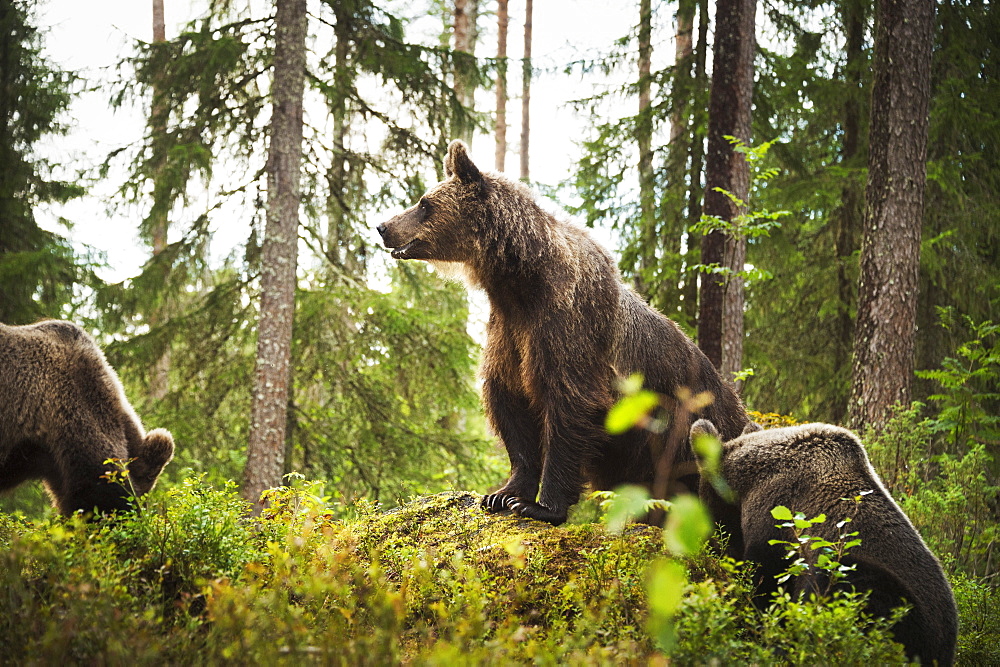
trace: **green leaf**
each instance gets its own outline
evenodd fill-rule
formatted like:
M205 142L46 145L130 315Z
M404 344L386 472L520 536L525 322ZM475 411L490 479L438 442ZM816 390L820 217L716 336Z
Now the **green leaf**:
M707 510L698 498L690 495L681 495L674 499L664 530L664 542L671 552L683 555L688 555L696 553L700 550L712 531L712 521Z
M661 651L668 653L676 643L676 630L673 619L680 604L687 581L686 570L682 564L674 560L660 559L651 564L648 571L647 590L649 613L649 631Z
M671 618L676 612L682 599L684 588L687 582L686 569L682 564L674 560L664 559L655 560L650 566L647 588L649 610L651 614Z
M646 515L646 503L649 499L649 493L644 487L631 485L619 487L611 497L605 519L607 530L613 533L619 533L628 521Z
M782 521L789 521L794 518L791 511L785 506L780 505L773 508L771 512L773 518Z
M702 470L710 475L717 475L718 473L722 449L722 443L718 438L706 433L701 433L693 439L692 447L699 459Z
M659 403L659 398L656 393L646 390L641 390L634 394L623 397L608 413L605 425L607 432L614 435L623 433L640 424Z

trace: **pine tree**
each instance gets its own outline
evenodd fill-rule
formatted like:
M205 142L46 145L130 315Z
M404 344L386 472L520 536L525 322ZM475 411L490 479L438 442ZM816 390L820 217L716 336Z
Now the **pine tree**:
M995 55L1000 51L1000 14L988 3L965 0L938 4L936 8L938 26L931 70L931 116L928 141L928 174L921 248L921 269L917 315L916 368L934 369L960 345L974 337L974 332L966 325L965 316L975 322L1000 321L1000 153L992 148L1000 144L1000 114L994 101L1000 96L1000 76ZM932 383L918 380L913 389L919 401L936 390ZM942 322L942 308L952 314Z
M154 78L152 91L153 101L149 119L150 132L159 148L159 154L155 158L154 199L157 191L155 181L163 179L162 169L165 164L164 152L168 150L167 121L167 110L159 83ZM158 205L154 204L147 223L151 240L153 260L164 269L167 268L165 262L156 262L157 258L166 250L168 237L170 201L165 201ZM162 400L168 391L169 373L169 349L164 349L150 370L150 397L154 400ZM161 44L166 41L163 0L153 0L153 44ZM149 312L149 326L154 329L161 325L162 318L162 305Z
M530 97L531 81L533 74L531 57L532 35L532 6L533 0L526 0L524 28L524 50L522 62L522 105L520 143L520 179L527 182L530 178L529 158L530 154Z
M782 6L764 15L765 31L778 34L773 44L760 44L754 94L754 137L779 139L767 156L767 167L776 169L778 175L753 193L754 207L792 212L770 236L748 243L748 263L772 275L774 279L751 282L747 289L745 366L755 369L742 393L748 404L795 415L799 419L843 423L850 383L850 368L865 164L867 157L867 91L870 84L869 52L858 40L870 19L865 3L845 0L817 24L814 10L800 6ZM800 85L788 86L787 81L801 81Z
M926 176L926 152L931 81L931 59L935 19L933 0L878 0L877 9L866 212L862 243L850 409L852 426L882 428L888 419L895 404L908 405L913 374L921 232Z
M258 329L257 362L253 392L251 428L241 493L260 510L260 494L268 488L280 485L284 466L288 398L290 394L292 329L295 310L296 277L303 126L303 102L306 61L306 42L307 23L306 0L276 0L274 67L272 98L272 115L267 167L268 180L267 223L262 249L261 301Z
M734 202L719 190L724 190L746 202L749 188L749 171L745 159L725 137L730 136L748 144L750 140L751 106L753 80L755 0L718 0L716 7L717 19L709 116L704 214L731 222L739 213ZM702 276L699 310L698 345L728 379L742 368L743 312L744 299L742 278L736 274L744 269L747 240L715 230L704 237L701 248L703 264L719 266L728 272Z
M478 33L477 27L478 13L478 0L455 0L454 11L454 49L456 53L456 65L454 78L456 95L459 102L469 112L474 111L478 75L476 71L475 52ZM465 121L456 127L454 138L460 138L471 144L474 127L473 122Z
M508 0L498 0L497 22L498 26L497 68L496 90L495 133L495 169L499 172L504 172L507 147L506 136L507 125L506 120L507 86L507 42L509 18L508 13Z
M66 310L75 300L74 287L83 284L94 285L98 283L84 262L63 237L41 228L36 219L36 208L50 202L64 202L84 192L78 185L52 180L48 164L36 154L36 146L44 137L64 132L58 118L70 103L73 75L55 68L41 55L41 38L29 11L35 3L0 0L0 165L0 265L0 321L9 324L30 323L40 318L67 316Z
M409 42L402 21L374 1L345 3L328 0L309 16L310 45L329 45L329 51L308 54L309 97L326 104L309 107L315 122L303 126L300 240L310 251L299 264L285 427L278 475L295 470L336 481L337 497L367 496L391 501L420 492L441 490L456 480L481 479L484 442L473 381L474 343L465 331L467 309L463 290L440 282L423 267L406 265L393 270L391 294L367 286L368 261L378 250L369 245L366 230L372 215L383 215L424 192L452 129L467 116L458 103L452 77L462 56L449 49ZM265 236L264 159L266 155L266 81L275 64L272 17L219 11L200 19L163 44L142 45L134 61L137 75L117 97L120 102L145 98L158 76L169 111L167 129L175 147L169 154L170 192L181 202L198 177L213 175L205 212L177 205L176 234L163 256L171 264L166 285L148 265L143 274L100 294L107 330L123 340L107 350L127 385L143 387L160 337L171 347L171 390L164 400L147 407L150 420L169 428L189 446L178 451L176 469L193 468L216 480L239 477L249 435L258 312L266 266L260 239ZM221 266L208 262L204 252L221 210L235 208L250 223L246 241L231 250ZM149 132L138 152L116 154L135 158L125 195L148 206L153 135ZM151 299L171 298L170 318L146 334L140 317ZM212 169L222 162L240 178L228 183ZM371 136L384 138L372 147Z
M656 195L653 165L653 127L650 92L651 82L650 74L652 51L652 12L650 0L640 0L638 46L638 110L636 128L636 142L638 147L639 203L639 224L641 231L643 250L640 255L635 287L640 293L648 296L650 285L656 283L655 267L658 242L655 205Z

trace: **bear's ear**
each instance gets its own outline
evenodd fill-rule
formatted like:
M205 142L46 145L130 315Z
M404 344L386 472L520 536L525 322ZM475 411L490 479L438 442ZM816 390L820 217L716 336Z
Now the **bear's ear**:
M707 435L721 441L721 437L718 431L712 422L706 419L698 419L691 427L689 436L692 442L699 436Z
M764 430L762 426L755 422L749 421L742 432L742 435L746 435L751 433L758 432Z
M456 175L462 183L469 184L482 180L482 176L480 172L469 157L465 143L460 140L453 140L449 146L448 152L445 163L445 168L446 176Z

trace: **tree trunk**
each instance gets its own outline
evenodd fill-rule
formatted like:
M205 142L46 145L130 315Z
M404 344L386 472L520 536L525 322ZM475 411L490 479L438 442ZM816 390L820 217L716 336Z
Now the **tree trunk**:
M300 197L300 169L302 153L303 97L305 70L306 0L276 0L272 117L267 162L268 185L266 227L262 250L261 298L256 367L252 400L252 418L242 490L243 496L253 502L256 513L261 510L260 497L262 491L280 484L283 472L288 401L291 376L291 348L293 316L295 308L296 262Z
M685 85L679 85L674 87L682 89L685 99L689 99L691 92L687 80L691 74L691 60L693 53L693 23L696 6L695 0L681 0L678 7L675 37L675 64L678 74L678 79L683 81ZM678 104L676 100L671 115L670 138L671 144L681 139L687 129L689 104Z
M530 178L529 163L530 116L529 112L530 100L530 87L532 76L531 51L532 35L532 0L526 0L524 28L524 51L522 63L522 115L520 143L520 179L527 182Z
M879 0L877 6L869 139L868 180L861 254L857 321L855 329L851 395L849 406L850 422L854 428L883 428L894 404L909 404L914 362L914 346L923 200L926 178L926 150L929 124L930 70L935 14L934 0Z
M328 100L332 123L332 160L326 176L329 193L327 201L327 217L326 254L333 268L357 277L364 272L365 256L363 244L358 244L350 215L354 203L355 184L361 178L360 169L350 160L347 147L349 120L348 98L354 83L355 67L350 58L350 46L354 16L348 3L336 3L333 8L335 21L334 69L332 93Z
M850 307L855 301L857 278L853 275L852 264L857 245L858 233L862 225L863 208L862 193L853 176L849 176L841 192L841 203L833 216L837 270L837 291L840 311L837 316L834 328L834 369L846 369L850 368L854 326ZM843 141L841 149L841 165L852 172L858 158L861 137L860 120L862 69L865 65L863 46L865 24L863 7L858 2L845 2L842 7L843 25L846 37L845 53L846 57L845 78L848 88L843 107ZM831 420L835 423L843 423L847 414L847 397L841 389L831 393ZM842 384L837 381L837 387L848 386L846 381Z
M635 289L649 299L650 287L656 283L657 246L658 241L652 142L653 127L650 106L651 91L650 78L652 48L651 39L651 0L640 0L640 15L638 45L638 112L636 130L636 138L638 146L638 162L640 214L639 227L643 245L639 250L639 263Z
M717 19L709 111L708 148L706 159L706 187L704 213L731 222L740 212L729 198L714 189L721 188L746 201L749 185L748 165L743 155L735 151L725 136L733 136L749 144L753 76L755 0L717 0ZM745 237L714 231L703 238L702 245L702 264L719 264L730 271L728 275L710 274L702 276L699 323L699 346L728 380L742 365L743 313L743 281L735 272L743 270L746 248Z
M709 7L708 0L698 0L699 28L697 47L695 55L693 91L691 153L690 164L688 212L688 228L699 222L703 211L702 205L704 192L701 188L705 148L705 124L702 120L705 109L705 92L708 88L707 63L709 18L708 11ZM685 267L682 310L683 319L696 327L699 320L698 309L698 274L690 268L700 262L700 245L697 238L688 230L686 236Z
M678 6L675 39L675 60L673 80L671 88L670 137L666 150L665 175L663 193L654 214L659 230L657 243L654 247L658 254L658 274L647 290L650 301L670 316L686 325L690 323L680 311L682 306L681 287L684 282L683 244L689 213L686 209L689 202L688 191L700 187L689 180L688 166L693 150L693 141L688 130L694 95L692 32L694 15L697 5L696 0L682 0Z
M507 76L507 43L509 16L508 11L508 0L498 0L498 33L497 64L498 68L496 86L495 153L495 170L502 173L505 167L506 147L506 110L507 94L506 90Z
M162 86L158 78L153 80L152 91L153 100L150 115L150 131L161 154L156 161L160 166L156 177L159 181L162 177L162 169L166 160L164 143L167 136L167 107L163 100ZM153 259L157 258L167 248L169 220L169 204L154 207L151 212L150 229ZM166 396L169 386L168 382L170 362L169 350L165 350L153 364L150 373L149 393L151 400L160 401ZM153 26L153 43L161 43L165 41L165 25L163 0L152 0ZM162 305L154 308L149 314L149 324L151 329L157 328L163 321ZM154 182L154 190L159 190Z
M454 83L456 96L461 105L470 111L474 110L475 102L475 87L471 73L475 65L474 56L477 37L476 25L478 9L477 0L455 0L454 23L454 50L467 56L456 60L456 66ZM472 139L474 126L470 120L457 124L456 137L470 143Z

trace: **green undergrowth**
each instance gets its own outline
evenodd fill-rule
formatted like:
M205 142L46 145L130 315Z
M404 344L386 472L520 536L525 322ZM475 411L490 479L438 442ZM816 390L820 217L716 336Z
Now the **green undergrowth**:
M557 527L481 511L477 494L454 492L419 498L388 512L361 503L345 518L328 507L317 485L303 482L272 492L271 507L260 518L246 518L246 506L233 488L213 489L194 478L173 488L156 490L139 514L87 524L77 520L51 519L35 522L0 514L0 626L5 664L93 663L98 664L559 664L823 664L903 662L900 647L889 640L884 624L861 617L858 601L839 596L819 602L780 598L764 613L753 608L744 566L705 551L684 557L670 555L660 529L631 523L616 535L597 522ZM956 588L963 617L962 648L972 665L997 662L997 597L990 589L965 579ZM660 570L681 573L676 579L659 577ZM664 598L677 599L663 618Z

